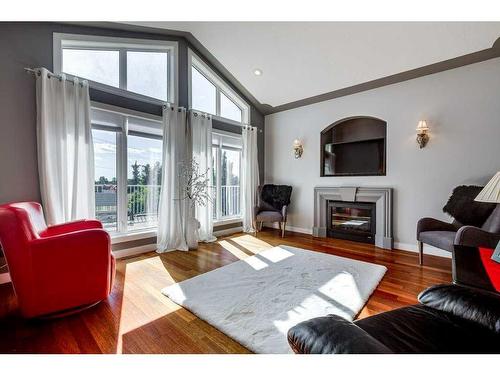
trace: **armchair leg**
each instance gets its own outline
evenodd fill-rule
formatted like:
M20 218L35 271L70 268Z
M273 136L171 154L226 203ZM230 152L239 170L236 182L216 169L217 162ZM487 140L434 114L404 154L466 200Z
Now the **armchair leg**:
M280 224L282 231L282 238L286 237L285 236L286 221L284 221L285 222L282 222L281 226Z
M419 254L419 265L423 265L423 243L421 241L417 241L417 247Z

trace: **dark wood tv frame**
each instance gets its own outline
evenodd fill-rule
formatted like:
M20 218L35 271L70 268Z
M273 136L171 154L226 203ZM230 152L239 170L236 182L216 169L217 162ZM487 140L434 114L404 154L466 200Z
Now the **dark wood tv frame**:
M387 125L386 121L370 116L354 116L341 119L330 125L321 132L320 149L320 177L362 176L385 176L387 164L386 160L387 150ZM335 143L339 144L356 143L371 142L374 141L383 142L383 155L381 168L378 172L370 173L365 172L355 173L347 173L325 174L325 145ZM335 142L333 136L335 127L349 122L352 127L348 136L349 140ZM373 132L367 131L367 124L371 122L375 125ZM363 126L355 126L358 124L363 124Z

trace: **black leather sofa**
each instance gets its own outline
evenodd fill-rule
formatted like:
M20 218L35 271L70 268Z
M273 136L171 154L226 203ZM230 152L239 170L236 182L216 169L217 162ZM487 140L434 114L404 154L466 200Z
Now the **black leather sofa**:
M296 353L326 354L421 353L500 353L500 294L498 290L498 279L500 275L494 264L487 263L492 250L458 246L454 250L453 275L454 283L430 287L418 296L419 304L397 309L352 322L333 315L312 319L301 323L291 328L288 333L289 344ZM496 283L492 282L492 269L496 276Z

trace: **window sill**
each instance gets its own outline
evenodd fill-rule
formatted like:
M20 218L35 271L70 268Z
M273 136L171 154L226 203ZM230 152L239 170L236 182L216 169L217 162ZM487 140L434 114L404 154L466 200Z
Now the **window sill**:
M214 219L213 223L213 227L218 226L229 224L238 223L242 221L242 217L240 216L236 217L232 217L225 219L223 219L216 221Z
M155 228L149 228L146 230L138 231L134 232L126 233L111 234L111 244L115 244L120 243L137 240L139 239L155 237L157 234L157 229Z

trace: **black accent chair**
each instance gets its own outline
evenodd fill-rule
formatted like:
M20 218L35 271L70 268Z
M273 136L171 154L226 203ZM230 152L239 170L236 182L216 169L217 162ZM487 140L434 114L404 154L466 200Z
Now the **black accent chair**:
M495 248L500 238L500 205L477 202L474 201L475 196L481 191L482 187L474 186L460 186L455 188L447 204L442 210L451 215L454 219L452 223L448 223L432 218L423 218L418 221L417 228L417 245L419 253L419 264L423 265L423 243L427 244L452 253L454 245L463 246L481 246L491 248Z
M492 250L460 246L455 246L453 272L454 284L432 286L419 295L419 304L397 309L352 322L333 315L312 319L301 323L291 328L288 333L288 341L294 352L306 354L320 354L433 353L500 353L500 284L494 287L479 254L483 251L487 251L485 259L491 256Z
M287 212L290 201L292 191L292 187L287 185L280 185L266 184L258 188L258 200L257 205L254 209L254 217L256 229L258 231L262 229L262 224L265 222L278 222L281 232L282 237L284 238L287 219Z

